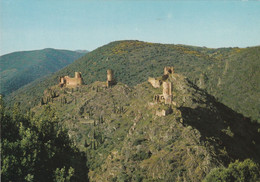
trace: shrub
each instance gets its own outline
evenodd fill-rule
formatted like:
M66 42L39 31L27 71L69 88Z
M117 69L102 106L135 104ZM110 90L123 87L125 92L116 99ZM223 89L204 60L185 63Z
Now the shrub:
M228 167L226 168L218 168L214 169L208 174L204 180L204 182L219 181L231 182L235 181L242 182L252 182L259 181L260 179L260 169L258 165L251 160L249 159L244 160L246 161L240 162L238 160L233 163L230 163Z

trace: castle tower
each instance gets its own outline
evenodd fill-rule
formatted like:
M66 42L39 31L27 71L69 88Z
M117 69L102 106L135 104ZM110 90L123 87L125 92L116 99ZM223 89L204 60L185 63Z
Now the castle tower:
M174 74L172 73L174 73L174 67L172 67L166 66L168 67L164 67L164 75Z
M65 81L64 77L60 77L59 80L59 86L62 87L66 84L66 79Z
M108 69L107 72L107 81L111 81L109 82L113 81L113 71L110 69Z
M107 87L109 87L115 84L115 81L113 75L113 70L109 69L107 71Z
M75 72L75 78L81 78L81 72Z
M64 84L65 82L64 77L60 77L60 84Z
M172 87L171 82L163 82L163 95L172 95L172 93L171 90L172 92Z
M171 82L163 82L163 95L165 100L165 104L171 104L172 102L172 87Z

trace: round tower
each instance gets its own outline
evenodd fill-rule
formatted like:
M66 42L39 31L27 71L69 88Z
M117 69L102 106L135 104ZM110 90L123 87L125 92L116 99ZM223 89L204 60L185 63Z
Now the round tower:
M75 72L75 78L81 78L81 73L79 72Z
M65 77L60 77L60 81L59 79L60 83L60 84L64 84L65 83L64 78Z
M107 72L107 81L111 82L112 80L113 82L113 71L110 69L108 69Z

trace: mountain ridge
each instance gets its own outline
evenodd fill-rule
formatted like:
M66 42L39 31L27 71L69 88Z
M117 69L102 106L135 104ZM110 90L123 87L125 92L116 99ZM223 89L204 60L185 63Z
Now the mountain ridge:
M258 84L260 80L259 66L260 59L259 57L260 47L244 48L227 48L211 49L199 47L165 44L158 44L135 41L116 41L101 47L87 54L70 65L49 77L39 83L35 82L22 89L19 90L7 100L10 101L34 100L29 97L34 96L38 103L45 86L50 86L56 83L58 78L63 75L73 75L75 71L81 72L86 83L91 83L98 80L104 80L106 68L109 67L114 69L119 81L127 84L131 86L145 81L148 76L159 76L162 72L164 65L171 65L175 67L176 72L187 76L193 83L197 84L200 88L205 89L219 100L233 109L254 120L259 120L259 103L257 99L259 95L260 86ZM23 98L22 99L15 96L20 94Z

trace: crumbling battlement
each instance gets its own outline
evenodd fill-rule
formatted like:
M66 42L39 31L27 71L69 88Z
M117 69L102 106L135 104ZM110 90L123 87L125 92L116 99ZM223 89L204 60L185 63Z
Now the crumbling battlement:
M83 84L83 80L81 74L81 72L75 72L75 76L76 77L72 78L68 76L64 76L60 77L59 84L60 87L75 87Z
M164 75L169 75L174 73L174 67L171 67L167 66L165 67L164 68Z

